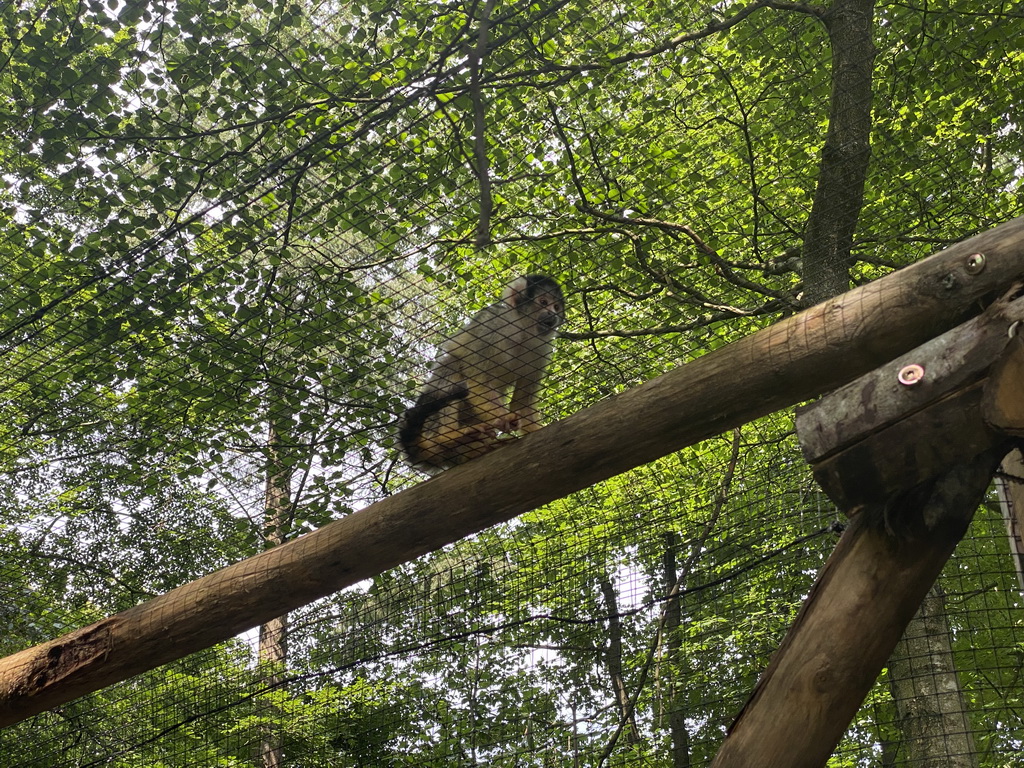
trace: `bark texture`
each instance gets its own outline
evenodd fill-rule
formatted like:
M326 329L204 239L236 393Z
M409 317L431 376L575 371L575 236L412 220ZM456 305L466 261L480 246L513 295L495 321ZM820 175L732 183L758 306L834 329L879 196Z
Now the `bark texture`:
M900 750L905 761L916 768L977 768L978 760L970 722L953 658L949 625L946 616L945 595L938 586L932 586L889 660L890 686L897 713L897 723L902 734Z

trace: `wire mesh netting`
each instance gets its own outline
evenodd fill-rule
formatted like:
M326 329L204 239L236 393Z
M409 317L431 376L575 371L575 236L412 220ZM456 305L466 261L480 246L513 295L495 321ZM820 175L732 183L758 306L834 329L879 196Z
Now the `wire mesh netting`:
M16 0L0 7L0 330L5 366L0 375L0 657L55 639L307 533L423 481L397 444L403 417L446 354L469 355L448 340L520 275L550 274L564 291L565 315L536 401L541 422L560 420L847 289L870 281L1024 212L1021 199L1024 11L985 3L754 2L700 3L518 2L338 3L216 0ZM708 766L835 544L846 520L815 486L786 411L671 454L398 566L153 670L149 645L131 655L139 673L0 729L3 766ZM1024 761L1024 587L1012 472L991 492L829 762L835 766L1012 766ZM479 393L443 390L455 439L492 449L531 426L532 397L479 419L457 410ZM523 362L512 356L498 388L511 384ZM190 606L168 605L167 622Z

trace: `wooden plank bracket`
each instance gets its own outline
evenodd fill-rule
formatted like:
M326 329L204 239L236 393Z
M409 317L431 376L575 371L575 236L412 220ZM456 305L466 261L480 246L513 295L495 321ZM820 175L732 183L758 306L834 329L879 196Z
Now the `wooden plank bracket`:
M1007 441L1008 435L1024 436L1024 300L1018 285L979 315L797 411L797 428L803 452L823 490L849 516L865 505L881 504Z
M1015 325L1010 328L1011 339L1003 354L993 366L986 385L982 405L982 415L986 423L995 430L1019 438L1024 436L1024 324Z

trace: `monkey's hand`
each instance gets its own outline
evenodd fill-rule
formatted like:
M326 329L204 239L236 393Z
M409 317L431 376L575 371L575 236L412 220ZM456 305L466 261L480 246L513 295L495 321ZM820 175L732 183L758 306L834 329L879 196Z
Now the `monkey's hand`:
M472 427L464 429L459 439L460 443L468 443L476 441L484 441L496 439L496 430L493 426L486 424L479 424Z
M493 428L486 424L481 424L466 429L458 449L459 457L458 464L486 454L498 448L501 442Z
M509 433L521 429L521 419L516 413L508 412L503 415L495 419L491 422L493 429L499 432Z
M534 432L542 428L543 425L540 420L540 415L536 409L529 404L519 410L520 417L518 421L518 429L524 433Z
M532 412L522 416L516 413L509 412L509 413L493 422L495 429L500 432L508 433L517 431L527 433L539 430L543 426L539 421L538 413Z

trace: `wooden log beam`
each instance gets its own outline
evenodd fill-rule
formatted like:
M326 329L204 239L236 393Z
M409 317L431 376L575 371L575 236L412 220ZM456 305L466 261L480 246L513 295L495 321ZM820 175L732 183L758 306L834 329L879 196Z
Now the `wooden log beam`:
M863 510L854 517L823 569L795 621L728 734L711 768L822 768L834 750L905 629L968 526L1006 448L988 451L931 483L905 494L885 509Z
M1024 216L954 246L916 264L809 309L489 454L341 519L317 531L216 572L120 614L0 660L0 728L214 644L321 597L541 505L749 421L831 390L964 321L1024 276Z
M985 398L982 408L987 423L1005 433L1024 439L1024 339L1024 327L1017 326L1007 352L995 367L990 382L986 387ZM1024 453L1021 449L1024 444L1024 440L1019 440L1016 448L1008 454L1001 465L996 484L1001 511L1007 530L1010 551L1022 592L1024 592Z

